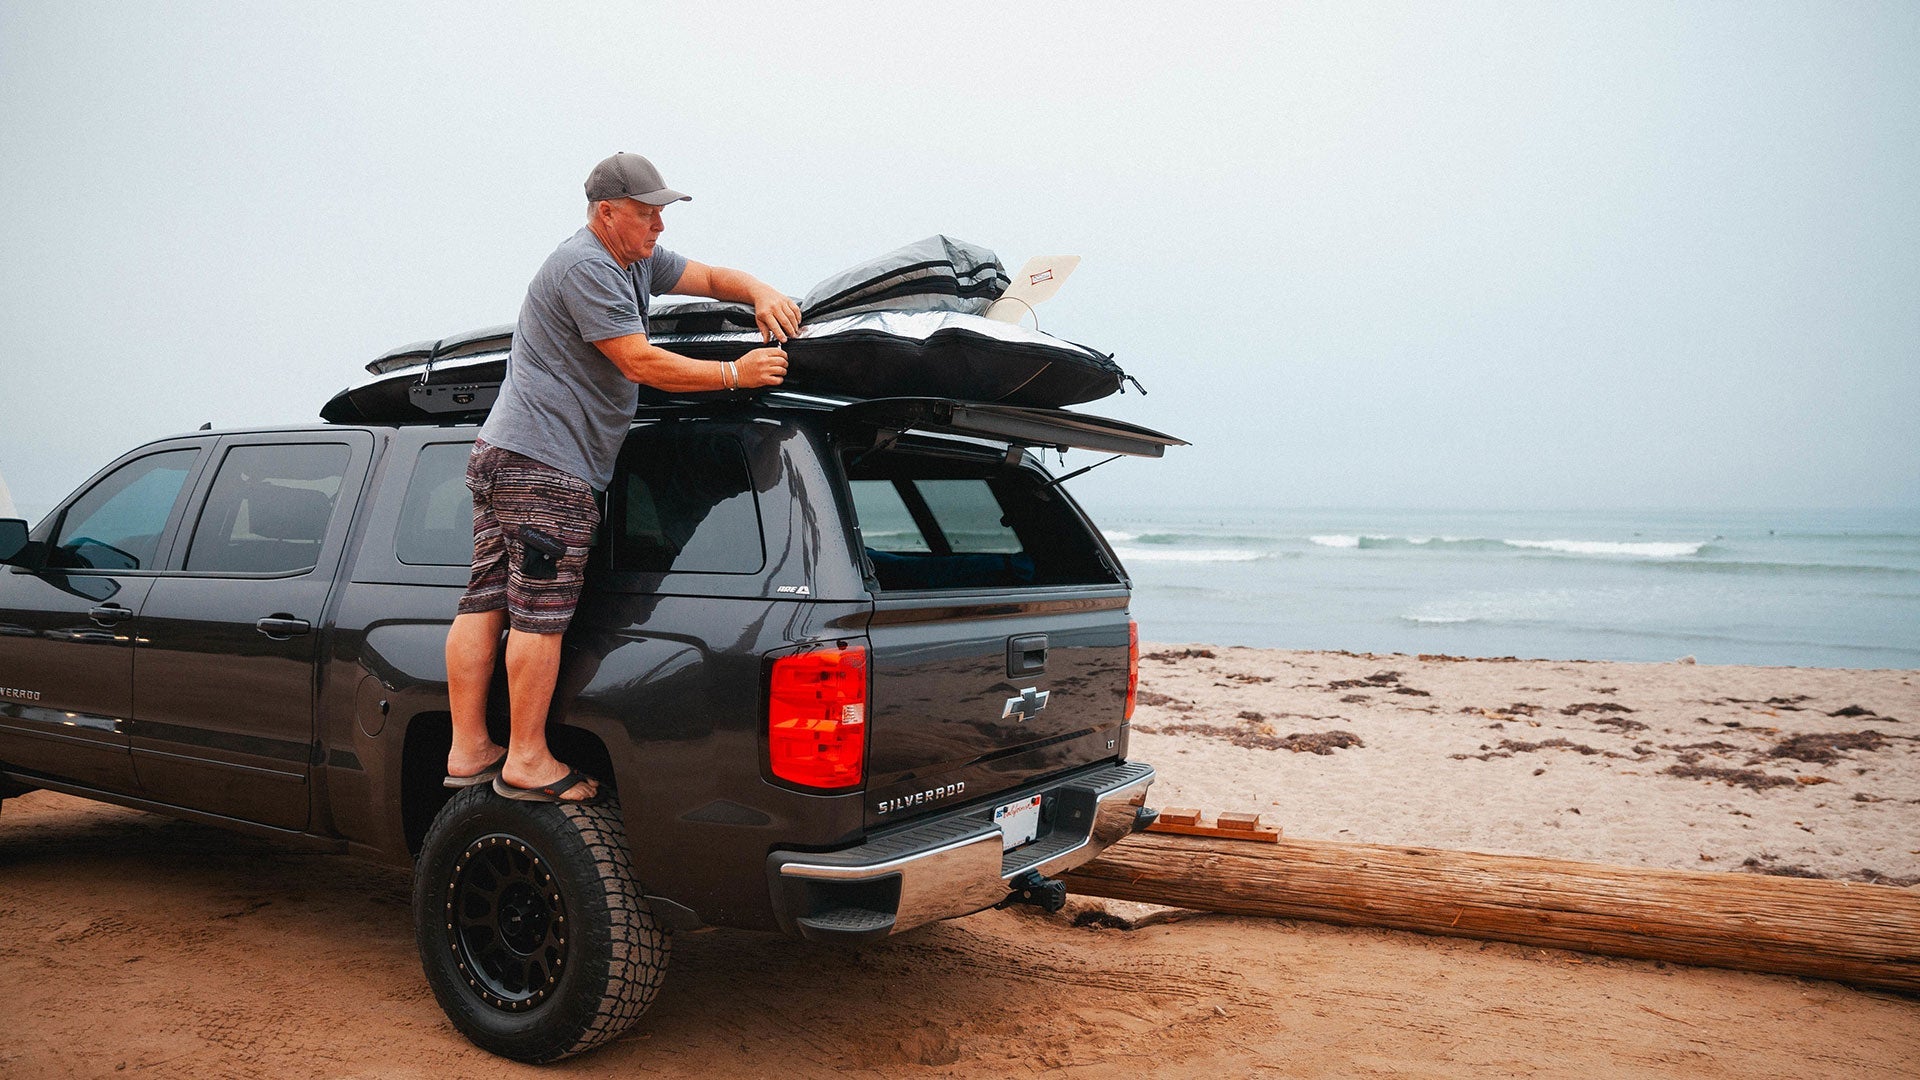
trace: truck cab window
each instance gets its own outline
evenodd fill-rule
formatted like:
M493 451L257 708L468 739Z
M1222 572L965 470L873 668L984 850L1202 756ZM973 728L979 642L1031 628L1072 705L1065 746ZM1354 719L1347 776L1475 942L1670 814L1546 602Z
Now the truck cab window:
M870 480L855 480L850 485L853 503L865 544L871 549L902 553L927 553L932 549L892 481Z
M1016 554L1023 551L1021 541L1007 522L1005 513L985 479L928 479L915 482L917 490L940 525L950 548L955 554L970 553Z
M73 503L65 513L48 561L51 567L122 570L152 569L161 536L199 451L185 448L145 456L116 469Z
M185 568L191 572L292 574L314 568L325 539L342 479L351 456L350 447L335 442L234 446L227 452L196 525Z

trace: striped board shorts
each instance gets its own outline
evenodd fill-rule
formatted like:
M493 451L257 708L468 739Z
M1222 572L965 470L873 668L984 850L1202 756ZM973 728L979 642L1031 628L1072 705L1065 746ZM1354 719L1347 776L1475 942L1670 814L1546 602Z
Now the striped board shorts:
M474 501L474 553L469 585L457 608L461 614L507 609L512 630L528 633L555 634L564 632L572 619L582 591L586 560L601 513L589 482L522 455L476 440L465 479Z

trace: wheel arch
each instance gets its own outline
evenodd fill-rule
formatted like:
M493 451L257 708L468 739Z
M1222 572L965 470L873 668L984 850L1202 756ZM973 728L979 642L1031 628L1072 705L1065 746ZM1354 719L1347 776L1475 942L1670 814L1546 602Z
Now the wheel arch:
M401 822L408 854L417 857L432 822L455 792L444 786L446 759L451 746L451 715L444 711L427 711L415 715L407 722L400 775ZM610 753L604 741L592 732L566 724L554 724L547 731L550 748L557 757L600 781L603 791L617 797L618 787ZM504 718L491 718L489 732L496 742L506 746L508 734Z

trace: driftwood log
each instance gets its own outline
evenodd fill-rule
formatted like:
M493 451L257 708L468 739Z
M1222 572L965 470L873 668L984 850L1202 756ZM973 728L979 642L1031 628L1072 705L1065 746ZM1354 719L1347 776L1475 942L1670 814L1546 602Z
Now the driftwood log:
M1920 992L1920 889L1740 874L1632 868L1560 860L1284 838L1275 843L1147 833L1127 838L1064 878L1073 893L1234 914L1260 915L1499 941L1617 956L1830 979L1865 986Z

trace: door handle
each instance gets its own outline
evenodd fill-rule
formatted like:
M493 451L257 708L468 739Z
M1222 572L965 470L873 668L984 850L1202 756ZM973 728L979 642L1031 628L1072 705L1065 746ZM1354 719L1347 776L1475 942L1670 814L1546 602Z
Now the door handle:
M295 618L284 614L277 615L259 619L255 625L257 630L268 637L277 640L284 640L291 637L308 633L311 629L311 625L307 620Z
M1035 634L1008 638L1007 651L1007 672L1009 677L1016 678L1043 673L1045 669L1048 641L1046 634Z
M110 627L133 616L134 612L130 609L118 604L109 603L92 607L88 613L90 619L98 625Z

